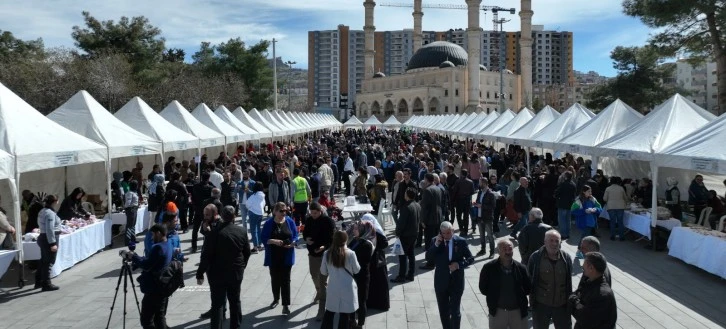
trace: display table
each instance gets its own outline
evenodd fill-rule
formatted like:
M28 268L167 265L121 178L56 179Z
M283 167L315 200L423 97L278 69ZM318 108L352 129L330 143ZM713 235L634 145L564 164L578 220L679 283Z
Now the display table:
M137 213L137 219L135 229L136 234L144 232L149 226L149 221L150 217L147 213L147 206L143 206L138 208ZM111 220L112 224L117 225L126 225L126 215L124 211L119 213L113 213L104 215L104 220Z
M17 256L15 255L20 251L16 250L0 250L0 277L1 279L6 272L13 259Z
M645 238L650 239L651 237L651 220L650 213L639 214L626 210L623 217L623 226L629 230L637 232ZM658 220L656 224L658 227L662 227L670 231L675 227L681 227L681 221L673 218L667 220ZM605 207L599 217L610 221L609 215Z
M373 208L371 204L369 203L357 203L354 205L348 206L344 206L342 210L342 212L346 212L355 214L372 212Z
M112 221L108 220L103 220L80 229L70 234L61 235L58 242L58 254L54 265L51 270L51 277L56 277L64 270L69 268L81 261L85 260L102 249L112 244ZM40 249L36 242L23 242L24 260L40 260Z
M720 234L704 228L700 229L685 227L674 227L668 241L669 255L679 259L687 263L698 267L710 273L718 275L722 278L726 279L726 235L715 236L699 233L700 232L710 232L714 234Z

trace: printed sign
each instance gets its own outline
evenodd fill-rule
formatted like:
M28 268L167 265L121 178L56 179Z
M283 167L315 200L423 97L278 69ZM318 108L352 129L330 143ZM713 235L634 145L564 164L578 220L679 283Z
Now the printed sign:
M517 141L516 139L512 141L512 144L515 145L520 145L518 139Z
M76 152L66 152L68 153L56 154L55 157L55 164L57 167L61 167L71 165L78 163L78 153Z
M580 153L580 146L578 145L569 145L569 153Z
M145 154L145 148L142 146L132 146L131 149L131 153L134 155L141 155Z
M182 150L187 149L187 144L184 142L180 142L176 143L176 149L178 150Z
M536 147L543 148L543 142L539 141L536 141L535 144Z
M718 162L713 160L705 159L692 158L691 161L691 169L699 171L718 172Z
M625 159L627 160L632 158L632 153L629 151L617 151L616 156L617 159Z

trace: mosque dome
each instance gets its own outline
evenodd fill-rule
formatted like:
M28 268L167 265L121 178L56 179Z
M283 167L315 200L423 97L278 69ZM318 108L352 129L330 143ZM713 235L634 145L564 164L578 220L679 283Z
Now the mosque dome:
M378 71L380 72L375 73L373 76L373 78L382 78L387 76L382 72Z
M449 61L455 66L465 66L468 62L468 52L462 47L453 43L444 41L437 41L428 44L420 48L410 59L406 71L422 68L436 68L441 66L444 62Z
M448 60L443 62L439 65L439 68L444 68L455 67L455 63L454 65L452 62Z

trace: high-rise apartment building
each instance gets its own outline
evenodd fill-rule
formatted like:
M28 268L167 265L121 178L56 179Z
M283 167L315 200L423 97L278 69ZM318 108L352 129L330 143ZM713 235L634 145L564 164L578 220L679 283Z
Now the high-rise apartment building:
M349 26L341 25L335 30L309 32L308 103L318 111L333 111L340 108L340 98L344 96L344 102L350 109L355 103L356 92L360 91L365 69L364 62L365 41L363 30L350 30ZM574 83L572 32L544 31L543 25L533 25L532 32L533 39L532 54L533 62L532 75L534 84L561 84ZM388 77L405 73L409 60L413 56L414 42L414 29L404 29L393 31L376 31L374 38L375 49L374 68L375 72L381 72ZM482 31L480 41L480 64L490 71L499 71L496 60L502 46L499 42L501 34L496 31ZM465 49L469 48L466 29L451 29L447 31L422 31L423 45L436 41L447 41L461 46ZM520 72L519 51L519 32L505 32L506 68L516 73Z
M675 78L677 86L691 92L688 98L696 104L709 111L718 115L718 82L715 62L706 63L698 65L691 65L686 59L681 59L676 62Z

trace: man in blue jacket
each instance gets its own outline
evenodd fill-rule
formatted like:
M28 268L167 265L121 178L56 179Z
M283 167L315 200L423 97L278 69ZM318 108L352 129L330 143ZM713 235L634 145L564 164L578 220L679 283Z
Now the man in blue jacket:
M465 239L453 234L453 227L451 223L445 221L440 224L440 234L434 240L434 242L426 252L426 258L428 263L435 265L434 280L434 285L438 307L443 329L459 329L461 320L460 306L465 284L465 280L464 269L473 263L474 259Z
M169 298L163 295L159 290L158 282L161 271L171 263L172 255L172 249L167 239L167 230L162 224L154 224L150 230L154 242L147 257L142 257L134 254L132 257L132 264L134 269L141 268L143 272L137 280L139 283L141 292L145 294L142 300L140 320L143 329L154 328L167 328L165 319Z

